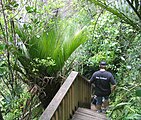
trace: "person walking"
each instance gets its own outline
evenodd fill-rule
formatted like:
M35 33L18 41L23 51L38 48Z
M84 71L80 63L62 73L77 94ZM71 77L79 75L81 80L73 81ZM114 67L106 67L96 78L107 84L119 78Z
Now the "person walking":
M91 85L93 82L95 86L94 92L95 91L96 106L97 112L101 112L104 111L104 113L107 109L109 105L109 95L115 90L116 86L116 82L112 74L113 73L111 73L107 71L106 72L106 67L107 65L105 61L100 62L100 66L99 64L100 70L98 71L94 72L90 80ZM102 107L102 103L103 105L103 110Z

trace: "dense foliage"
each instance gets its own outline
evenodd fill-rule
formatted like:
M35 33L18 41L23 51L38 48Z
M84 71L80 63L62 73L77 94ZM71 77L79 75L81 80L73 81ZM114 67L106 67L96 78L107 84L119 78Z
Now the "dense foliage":
M99 5L102 9L97 16L94 17L90 26L91 36L90 35L90 40L83 45L77 52L79 52L79 56L75 60L75 64L73 67L77 65L76 69L89 78L90 78L93 72L99 69L98 66L100 61L103 60L107 61L108 65L107 69L113 73L117 81L117 87L115 93L110 96L111 98L111 105L107 115L112 120L137 120L141 119L141 115L140 111L141 107L140 104L141 100L139 96L140 96L140 91L141 83L140 85L141 71L141 58L140 54L141 44L141 38L140 29L135 29L138 27L140 28L140 17L137 21L136 23L132 17L129 18L132 20L132 24L127 21L121 17L119 11L117 11L117 9L112 8L108 6L106 2L100 1L96 1L94 0L94 3ZM105 9L112 13L114 14L111 14L105 11ZM125 13L124 18L127 13L125 11L121 11ZM112 7L115 5L113 4L112 3ZM123 8L121 6L120 10ZM74 57L76 53L75 52Z
M139 12L141 8L138 0L134 1L124 0L119 1L117 0L112 2L104 0L89 0L92 2L80 0L66 1L60 0L53 1L49 0L39 1L25 1L19 0L15 1L7 0L1 0L0 7L1 14L0 23L0 101L0 105L2 112L0 110L0 118L2 114L5 120L27 119L29 120L33 119L37 120L43 110L49 103L57 91L64 80L64 76L66 77L72 69L78 71L89 79L93 72L99 69L98 65L101 60L107 61L108 65L107 69L113 73L117 83L116 91L110 96L111 100L110 108L106 115L112 120L137 120L141 119L140 105L141 101L141 85L140 81L141 77L141 34L140 17L141 13ZM125 10L123 6L127 6Z
M87 15L87 10L77 11L81 8L75 7L79 4L75 3L75 4L69 2L57 1L56 2L50 1L39 2L35 1L5 1L1 0L1 5L2 9L0 22L1 28L1 70L0 68L1 76L1 90L2 110L4 113L4 119L31 119L40 117L41 108L45 109L54 96L58 90L62 82L62 78L61 73L65 62L76 48L87 40L87 25L82 22L89 20L84 20L74 19L80 16L85 18ZM3 92L3 87L5 86L9 87L7 91ZM71 8L67 8L68 3ZM25 93L28 91L29 95Z

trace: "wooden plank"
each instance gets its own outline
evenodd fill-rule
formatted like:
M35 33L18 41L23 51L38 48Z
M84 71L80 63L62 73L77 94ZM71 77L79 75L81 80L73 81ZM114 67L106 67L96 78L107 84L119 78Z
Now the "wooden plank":
M78 108L78 109L73 116L71 120L107 120L106 116L104 115L106 114L100 113L96 113L98 112L88 109L82 108Z
M83 118L75 117L74 117L70 120L85 120Z
M77 112L87 114L91 116L97 116L97 118L104 118L102 119L106 118L106 115L103 113L97 113L97 112L90 109L82 108L78 108Z
M62 114L63 112L62 117L63 115L62 120L65 120L65 114L66 116L65 111L65 100L63 98L62 104L63 108L62 109Z
M102 120L107 120L106 117L99 117L98 114L100 113L95 114L91 115L93 114L89 114L80 112L77 112L74 114L79 115L83 118L84 117L86 117L93 120L95 119Z
M84 116L79 114L75 114L71 120L109 120L105 118L92 117L86 116Z

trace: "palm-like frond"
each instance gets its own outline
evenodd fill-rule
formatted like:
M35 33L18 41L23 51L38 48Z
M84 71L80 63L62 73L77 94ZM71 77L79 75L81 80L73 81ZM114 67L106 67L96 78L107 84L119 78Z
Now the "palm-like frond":
M79 24L77 24L71 21L64 21L66 20L59 22L54 25L45 31L41 32L40 31L40 35L32 35L32 37L31 38L26 35L26 31L25 33L22 29L17 28L17 32L22 41L22 42L24 45L22 46L26 46L26 55L25 52L22 52L22 57L19 57L19 59L25 67L27 67L29 62L36 58L43 59L47 59L48 57L52 58L55 62L56 65L47 68L49 73L50 74L54 73L62 68L65 62L77 47L83 43L87 40L87 35L85 32L86 27L80 27ZM25 49L22 49L22 51L25 51ZM42 69L40 73L43 72ZM28 53L29 59L27 56ZM26 58L26 62L25 60ZM31 39L28 39L29 38Z
M135 28L135 29L140 30L141 30L141 1L139 0L90 0L90 1L112 13L120 18L125 22L129 24Z

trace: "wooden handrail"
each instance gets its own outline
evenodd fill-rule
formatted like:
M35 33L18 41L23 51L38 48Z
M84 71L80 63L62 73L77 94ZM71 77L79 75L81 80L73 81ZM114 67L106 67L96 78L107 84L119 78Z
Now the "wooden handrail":
M52 100L41 116L40 119L41 120L66 120L70 119L73 114L78 107L81 107L90 108L91 90L90 84L86 78L80 75L78 72L72 71L57 93Z

